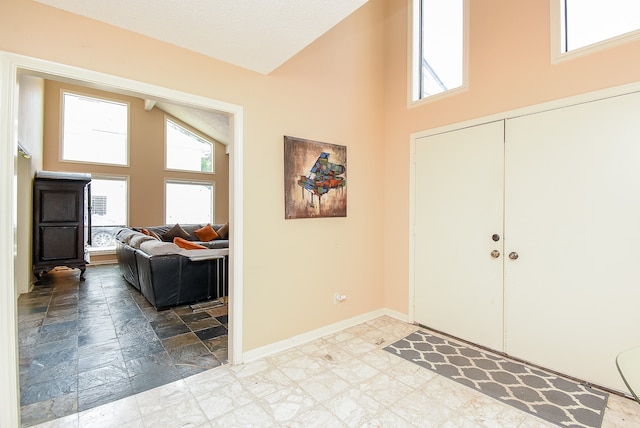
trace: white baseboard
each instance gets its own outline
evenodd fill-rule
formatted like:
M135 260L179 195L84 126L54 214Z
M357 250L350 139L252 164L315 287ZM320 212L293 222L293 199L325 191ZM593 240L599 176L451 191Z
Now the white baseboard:
M106 265L113 265L117 264L117 260L103 260L99 261L91 261L91 262L87 264L87 267L97 266Z
M386 315L396 319L400 321L408 323L412 323L414 321L412 320L411 320L409 315L391 309L385 308L383 310L385 314Z
M386 315L404 322L408 321L408 315L392 310L383 308L374 311L359 315L355 317L313 330L284 340L260 347L243 353L242 359L241 363L246 363L260 359L292 348L340 331L359 324L366 322L384 315Z

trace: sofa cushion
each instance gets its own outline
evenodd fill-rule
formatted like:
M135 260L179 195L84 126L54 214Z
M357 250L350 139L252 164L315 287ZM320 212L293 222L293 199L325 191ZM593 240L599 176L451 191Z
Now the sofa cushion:
M212 241L206 242L201 242L199 243L209 249L218 249L229 248L229 240L217 239Z
M179 237L186 240L190 238L190 234L186 231L177 223L165 233L161 235L162 240L166 242L173 242L175 237Z
M147 236L139 232L132 230L130 230L130 232L119 235L119 239L124 243L130 246L130 242L133 238L141 236Z
M217 233L221 239L228 239L229 227L229 223L227 222L217 230Z
M132 236L128 243L128 245L132 247L132 248L139 249L141 244L141 243L152 240L157 241L156 239L150 236L143 234L137 234L133 236Z
M136 233L135 231L130 228L126 227L123 227L117 231L115 235L116 239L122 242L123 242L126 236Z
M186 249L207 249L207 247L201 245L191 241L189 241L183 238L178 237L174 237L173 243L177 245L178 247Z
M211 226L211 224L208 224L194 231L194 233L200 241L205 242L211 241L220 238L218 234Z
M149 240L140 244L140 250L152 256L155 255L178 254L181 249L177 245L171 242L165 242L154 240Z

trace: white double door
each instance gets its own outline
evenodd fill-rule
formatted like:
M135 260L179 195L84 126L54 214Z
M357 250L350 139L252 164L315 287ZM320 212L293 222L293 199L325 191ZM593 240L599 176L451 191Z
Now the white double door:
M640 94L629 94L425 137L416 141L415 166L414 309L415 321L426 326L596 384L626 392L615 366L616 353L640 344Z

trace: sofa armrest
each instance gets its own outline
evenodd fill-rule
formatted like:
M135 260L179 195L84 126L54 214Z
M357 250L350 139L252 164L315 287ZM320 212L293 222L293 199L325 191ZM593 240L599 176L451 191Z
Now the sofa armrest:
M138 276L138 272L137 263L135 255L135 250L131 247L117 240L116 241L116 256L121 274L127 282L140 291L140 286Z
M226 281L226 274L223 278L218 259L191 260L182 254L157 255L151 256L140 250L136 251L141 292L156 309L162 309L174 306L193 303L219 297L216 293L219 287L221 295L226 292L226 284L221 284L218 288L218 281ZM226 256L222 261L226 263Z

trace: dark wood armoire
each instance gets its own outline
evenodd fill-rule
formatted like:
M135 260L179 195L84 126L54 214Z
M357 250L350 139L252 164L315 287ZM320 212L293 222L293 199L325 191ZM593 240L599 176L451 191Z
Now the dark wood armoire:
M87 200L88 186L91 180L91 174L40 171L34 176L33 199L33 272L38 279L53 268L62 266L80 269L80 279L84 281L87 259L85 245L85 230L87 218Z

